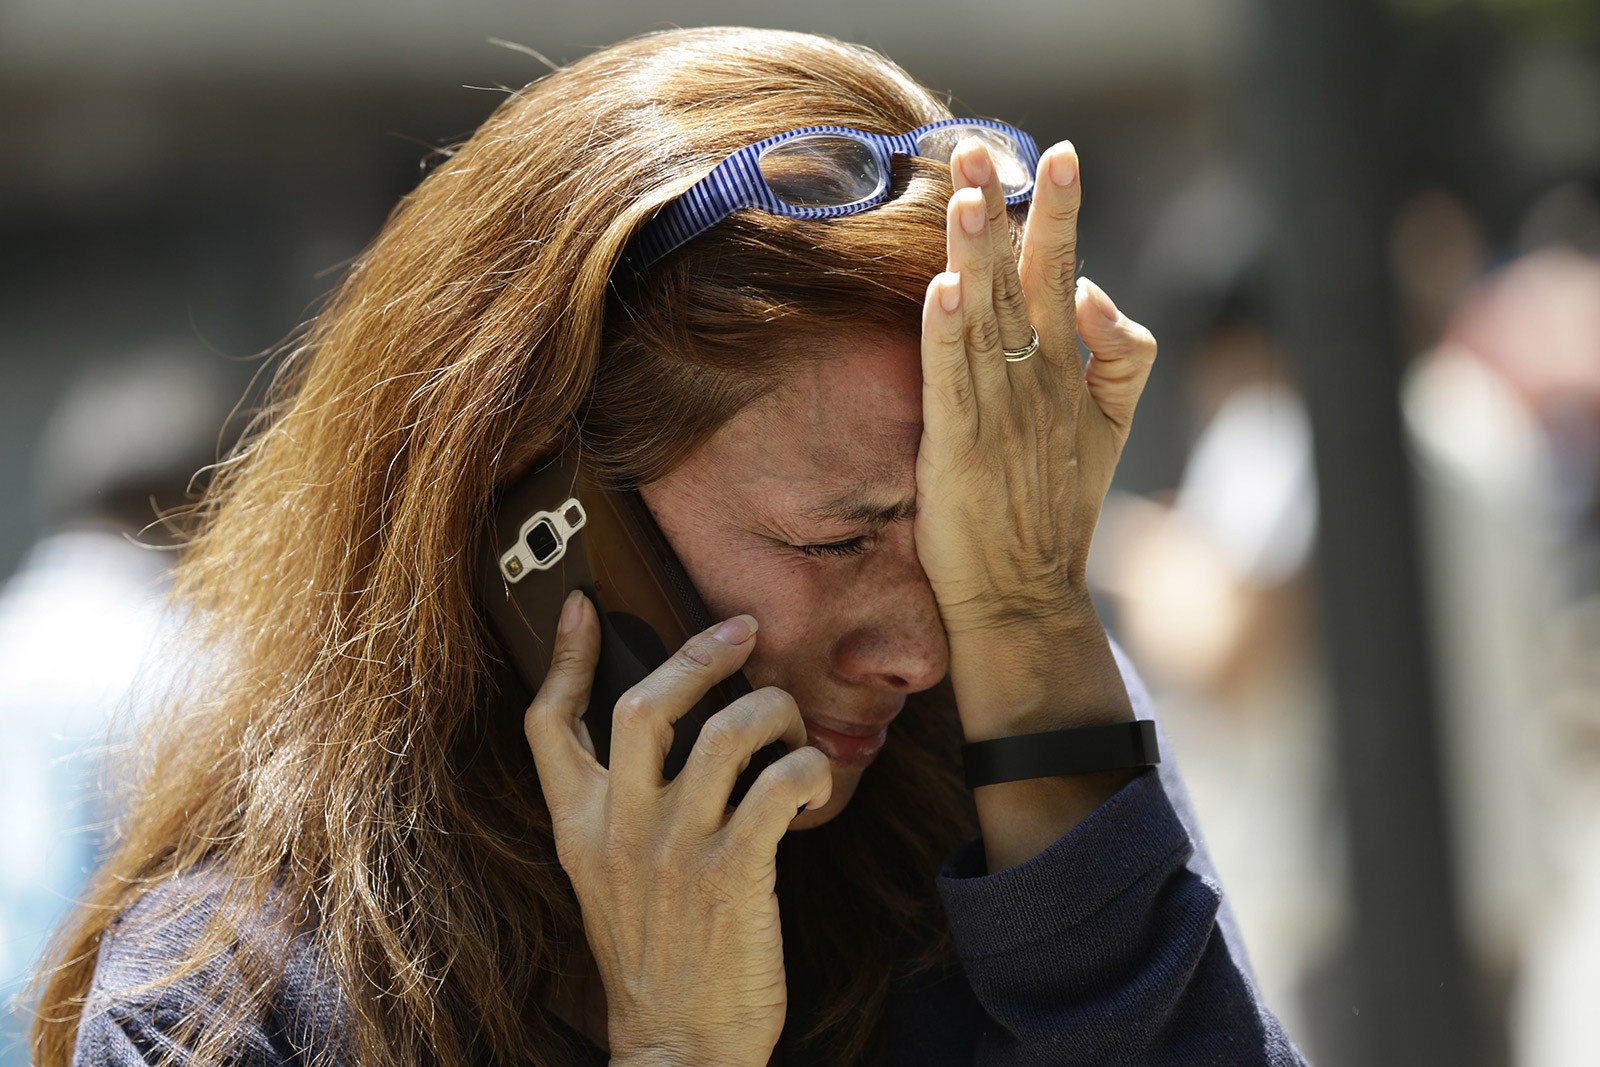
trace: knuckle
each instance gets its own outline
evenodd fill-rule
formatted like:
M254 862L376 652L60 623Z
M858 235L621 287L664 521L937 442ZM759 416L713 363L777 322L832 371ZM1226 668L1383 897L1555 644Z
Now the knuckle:
M984 315L968 322L966 326L966 337L969 345L976 350L982 352L997 351L1000 346L1000 336L998 323L992 315Z
M652 716L652 707L649 695L646 691L636 688L628 691L619 699L614 709L614 721L618 728L627 729L648 722Z
M965 336L965 326L958 317L940 329L935 341L942 347L950 349L952 356L959 352L964 342Z
M1076 197L1047 204L1044 209L1050 221L1058 226L1073 228L1068 234L1069 239L1074 231L1079 214L1079 206Z
M809 746L800 751L803 764L807 769L810 777L817 778L826 778L831 776L831 766L828 756L819 749Z
M776 686L767 686L755 691L751 695L759 700L762 706L771 710L772 712L786 717L791 714L798 715L799 708L796 700L788 691Z
M1000 270L996 282L996 293L997 301L1003 306L1010 308L1022 306L1024 302L1023 293L1017 271L1013 268Z
M964 376L950 383L940 395L951 416L965 416L975 404L975 395L973 386L969 378Z
M786 758L775 763L764 772L766 798L779 803L788 803L785 799L801 792L809 777L806 772L802 759Z
M1074 290L1073 273L1070 268L1047 272L1043 281L1048 301L1058 306L1066 304L1070 301Z
M1053 261L1069 264L1074 260L1076 249L1076 239L1075 232L1068 231L1049 244L1047 255Z
M757 747L773 721L798 717L798 705L790 694L780 688L768 686L752 692L708 719L696 743L706 757L716 761L742 760L748 758Z
M706 756L718 761L733 759L742 754L743 738L746 731L742 715L737 708L729 708L717 713L707 720L701 731L697 744Z
M530 745L537 746L548 733L548 721L552 713L552 708L541 698L536 698L525 713L523 721L524 734Z
M811 793L820 782L821 777L829 773L828 757L819 750L808 746L798 750L779 760L763 771L761 776L764 780L766 797L774 802L792 806L793 800Z
M571 647L563 647L555 650L547 674L547 682L554 681L560 684L582 672L583 658L579 650Z
M1156 355L1157 345L1154 337L1148 329L1139 324L1129 322L1123 329L1110 343L1101 345L1105 356L1126 359L1146 363L1153 361Z
M1075 266L1069 262L1063 262L1062 257L1053 250L1046 250L1044 255L1030 264L1030 281L1037 281L1049 306L1058 307L1070 304L1075 287Z
M1148 361L1153 361L1158 353L1158 343L1152 332L1147 327L1134 322L1131 327L1136 347L1143 358Z
M558 861L569 875L577 873L584 865L586 851L581 843L583 835L583 826L574 817L552 818L552 832Z
M525 737L533 749L541 749L546 741L556 737L560 728L567 726L584 708L575 702L565 702L553 699L548 694L540 693L532 702L523 715L523 729Z

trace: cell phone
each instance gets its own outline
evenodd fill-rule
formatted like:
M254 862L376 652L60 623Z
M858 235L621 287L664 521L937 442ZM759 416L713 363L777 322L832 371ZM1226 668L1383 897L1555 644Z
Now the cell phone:
M623 694L661 664L690 638L713 624L710 614L638 492L596 488L584 480L575 449L568 449L503 490L494 507L480 548L479 595L488 621L510 664L532 693L538 690L548 669L560 610L570 590L581 589L598 610L602 644L590 704L583 716L600 763L608 766L613 708ZM715 686L674 724L674 738L662 771L669 781L680 772L706 720L752 688L740 671ZM788 752L780 741L759 749L737 780L729 803L738 804L762 769Z

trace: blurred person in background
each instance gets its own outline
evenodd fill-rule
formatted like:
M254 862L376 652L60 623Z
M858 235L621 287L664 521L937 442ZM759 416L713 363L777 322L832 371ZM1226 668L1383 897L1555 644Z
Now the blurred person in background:
M1121 729L1151 712L1140 682L1105 638L1083 580L1089 541L1156 346L1095 284L1075 284L1079 167L1070 144L1039 154L1009 126L942 144L948 108L880 55L821 37L709 28L662 33L601 50L513 95L403 201L287 360L269 414L213 480L177 578L208 660L142 764L121 840L52 954L34 1044L40 1064L223 1063L860 1063L1298 1064L1300 1057L1257 993L1171 762L962 786L960 745L1080 724ZM600 622L585 597L568 598L549 673L530 703L486 639L471 584L476 543L497 492L524 471L573 445L598 485L638 489L720 625L698 636L616 704L607 768L580 720L591 690ZM767 210L703 210L737 152L825 123L836 129L801 152L790 177L810 192L865 178L885 199L824 200L845 212L826 221ZM678 778L661 778L668 724L717 680L742 667L757 690L712 717ZM781 737L791 747L734 806L730 786L755 750ZM849 147L919 132L870 160Z
M231 398L215 360L182 343L170 342L90 363L76 376L47 423L35 460L37 494L47 530L0 592L0 836L0 1052L0 1065L26 1064L26 1019L11 1004L50 933L76 899L104 837L101 826L109 817L98 783L107 744L136 712L131 700L136 676L157 641L171 553L155 548L166 540L155 523L158 509L182 504L192 476L213 458Z
M1514 1053L1519 1067L1561 1067L1593 1059L1593 1008L1600 985L1600 649L1600 265L1600 208L1583 184L1571 183L1551 189L1527 212L1517 258L1480 278L1483 242L1470 214L1442 190L1419 195L1402 215L1395 246L1397 274L1412 306L1437 309L1439 339L1413 365L1404 390L1405 417L1422 499L1433 612L1449 728L1446 732L1453 796L1461 821L1462 878L1474 942L1511 1004Z
M1303 586L1318 518L1308 415L1270 324L1263 196L1231 168L1214 163L1200 170L1160 214L1140 258L1143 286L1165 305L1181 344L1181 389L1193 434L1177 489L1147 499L1113 492L1095 564L1100 583L1116 597L1119 630L1147 658L1152 675L1183 691L1208 694L1237 711L1243 703L1280 704L1284 695L1274 684L1305 672L1307 639Z
M1235 168L1214 162L1202 167L1160 214L1140 258L1142 285L1167 309L1168 367L1177 364L1192 439L1176 488L1146 495L1114 490L1108 497L1091 560L1090 579L1111 608L1111 627L1148 676L1228 885L1264 989L1295 1032L1314 1036L1307 983L1335 950L1341 921L1339 850L1328 848L1335 811L1324 691L1313 643L1310 562L1318 517L1309 417L1273 331L1269 314L1263 196Z
M1335 810L1325 701L1313 640L1310 564L1317 510L1308 415L1258 307L1240 293L1224 301L1202 330L1182 372L1186 398L1199 428L1174 491L1146 496L1118 492L1108 502L1090 575L1110 600L1116 634L1148 675L1206 824L1217 858L1238 906L1247 943L1275 1002L1300 1025L1306 982L1334 949L1339 930L1339 852L1328 848Z

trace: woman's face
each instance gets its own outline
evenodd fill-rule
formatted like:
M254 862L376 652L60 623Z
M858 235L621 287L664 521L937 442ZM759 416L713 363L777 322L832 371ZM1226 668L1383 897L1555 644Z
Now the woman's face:
M716 619L749 612L759 623L758 643L744 670L753 687L778 686L796 698L811 741L831 758L833 794L826 806L803 814L794 827L810 828L831 820L848 802L908 694L934 686L947 673L947 645L932 591L919 563L912 537L916 458L922 427L919 347L916 338L842 336L819 347L780 387L736 416L671 474L643 488L642 494Z

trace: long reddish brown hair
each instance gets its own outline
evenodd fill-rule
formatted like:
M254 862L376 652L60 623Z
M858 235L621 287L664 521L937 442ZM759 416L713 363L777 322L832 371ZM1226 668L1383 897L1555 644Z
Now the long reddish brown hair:
M891 199L882 207L822 224L742 212L638 277L614 270L630 234L730 151L779 131L823 122L894 134L949 115L936 99L876 53L816 36L736 29L700 29L650 35L602 50L513 94L399 206L286 357L253 430L212 476L179 568L176 594L194 639L193 672L133 761L138 770L115 846L48 958L33 1041L38 1064L67 1066L102 938L117 915L180 875L222 887L223 902L191 957L155 976L153 986L196 975L272 915L274 930L307 932L343 999L340 1056L365 1065L568 1062L570 1055L536 1005L549 1004L583 944L579 911L560 865L515 701L473 604L471 554L497 488L538 455L579 439L597 478L623 486L659 478L799 359L797 339L844 330L915 331L925 283L943 267L947 168L897 159ZM954 712L938 690L912 702L849 809L828 825L785 841L780 857L780 906L827 990L813 1035L842 1063L873 1055L892 983L949 953L932 881L939 860L974 830L970 804L956 777ZM223 1062L240 1023L267 1008L282 958L272 952L235 953L247 980L189 1026L202 1063Z

